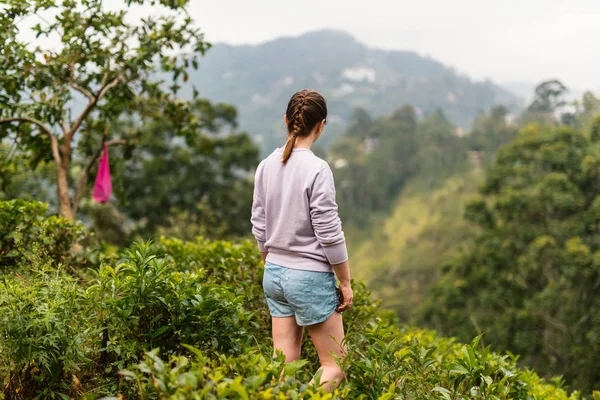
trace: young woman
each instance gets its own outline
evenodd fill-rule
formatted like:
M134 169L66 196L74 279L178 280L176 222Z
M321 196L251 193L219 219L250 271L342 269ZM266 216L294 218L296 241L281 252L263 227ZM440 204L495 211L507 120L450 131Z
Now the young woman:
M287 363L300 358L303 331L306 326L318 353L322 372L320 381L328 392L332 390L345 378L343 371L336 363L336 358L343 358L347 352L342 343L344 335L341 313L351 307L353 297L345 238L338 215L332 171L326 162L313 154L310 148L323 132L327 116L326 100L319 93L309 90L302 90L291 97L284 118L288 131L287 143L261 162L256 172L251 223L265 266L263 288L272 319L273 350L282 350ZM340 282L337 288L336 275Z

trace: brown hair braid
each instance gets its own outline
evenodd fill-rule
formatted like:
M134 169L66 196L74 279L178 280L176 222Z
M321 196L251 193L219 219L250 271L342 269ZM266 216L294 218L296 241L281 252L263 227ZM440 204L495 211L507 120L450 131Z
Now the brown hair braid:
M290 158L294 148L297 136L304 137L309 136L317 124L327 118L327 106L324 97L317 92L312 90L305 89L294 94L289 101L286 112L288 133L289 133L283 154L282 161L285 165Z

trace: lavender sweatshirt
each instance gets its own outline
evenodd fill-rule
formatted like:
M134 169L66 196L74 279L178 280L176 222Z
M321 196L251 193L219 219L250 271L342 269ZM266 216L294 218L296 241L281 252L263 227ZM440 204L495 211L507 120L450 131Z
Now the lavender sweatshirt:
M316 156L309 149L294 149L292 155L285 166L281 161L283 149L279 148L261 162L256 170L252 211L252 230L261 252L268 252L267 261L280 266L297 269L316 271L333 272L332 266L346 261L348 257L341 221L338 215L333 174L327 163Z

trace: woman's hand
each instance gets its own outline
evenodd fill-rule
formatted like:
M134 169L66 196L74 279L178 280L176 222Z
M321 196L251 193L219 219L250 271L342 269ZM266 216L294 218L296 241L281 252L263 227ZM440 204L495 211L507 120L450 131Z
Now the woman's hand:
M341 305L338 307L337 311L341 313L347 310L351 307L353 299L353 292L350 283L340 283L339 290L340 288L340 301Z

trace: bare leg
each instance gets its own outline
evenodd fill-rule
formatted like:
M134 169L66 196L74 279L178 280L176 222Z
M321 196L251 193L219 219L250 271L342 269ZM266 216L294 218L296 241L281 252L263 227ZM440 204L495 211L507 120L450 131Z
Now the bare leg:
M272 330L274 350L274 355L276 350L281 350L285 356L285 362L288 363L299 359L301 350L303 332L303 328L297 325L294 315L291 317L272 317Z
M319 370L322 371L320 381L326 391L329 392L333 391L345 378L343 370L336 363L336 355L341 361L348 351L342 344L344 333L342 321L342 314L335 312L324 322L307 327L318 354L321 366Z

